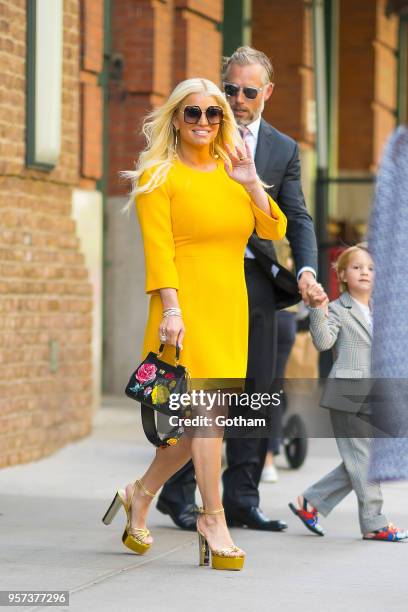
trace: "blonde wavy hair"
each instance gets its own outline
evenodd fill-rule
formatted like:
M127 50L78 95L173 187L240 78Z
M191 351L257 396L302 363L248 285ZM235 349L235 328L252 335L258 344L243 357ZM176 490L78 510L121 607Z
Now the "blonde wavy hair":
M192 94L203 94L207 96L212 96L223 110L224 115L216 137L212 144L212 153L229 164L230 162L225 146L227 144L231 146L242 145L242 141L231 109L223 93L212 81L202 78L193 78L182 81L178 84L163 105L149 113L144 120L142 131L146 140L146 146L139 156L135 170L121 172L121 176L131 180L132 188L128 201L123 210L129 210L138 194L152 191L163 183L177 155L176 144L176 132L173 122L174 116L180 109L185 98ZM148 181L140 186L140 179L143 173L154 168Z

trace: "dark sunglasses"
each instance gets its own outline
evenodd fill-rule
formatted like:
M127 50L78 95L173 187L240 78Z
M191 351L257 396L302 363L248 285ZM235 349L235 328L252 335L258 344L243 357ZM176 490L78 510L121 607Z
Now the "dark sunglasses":
M235 84L229 83L223 83L224 90L225 94L229 97L236 97L239 93L242 90L246 98L251 99L255 99L259 93L263 90L263 87L259 88L253 87L247 86L249 87L241 87Z
M204 111L199 107L194 105L188 105L184 107L184 122L190 124L196 124L199 122L203 112L205 112L205 115L209 124L214 125L220 124L223 119L223 109L218 106L210 106Z

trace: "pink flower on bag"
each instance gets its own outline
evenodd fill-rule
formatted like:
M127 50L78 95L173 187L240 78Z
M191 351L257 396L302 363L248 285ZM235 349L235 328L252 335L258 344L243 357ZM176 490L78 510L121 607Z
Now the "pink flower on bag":
M153 364L145 363L140 366L136 374L136 378L142 385L154 379L157 371L157 367Z
M174 373L170 372L165 374L164 378L168 379L172 379L176 377L175 376Z

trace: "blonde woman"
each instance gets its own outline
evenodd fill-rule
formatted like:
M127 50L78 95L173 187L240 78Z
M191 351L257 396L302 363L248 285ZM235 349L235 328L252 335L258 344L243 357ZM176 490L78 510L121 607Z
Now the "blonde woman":
M157 350L159 342L167 343L162 358L172 363L176 344L182 349L180 362L188 368L193 379L219 379L244 378L246 372L248 324L247 301L243 262L244 248L255 226L260 238L279 239L285 235L286 218L277 205L266 193L257 175L249 149L242 144L231 109L218 87L207 79L190 79L179 83L162 107L150 113L144 125L147 146L141 154L135 171L128 174L131 178L144 245L146 269L146 292L151 296L143 353ZM239 569L243 567L245 553L233 544L224 516L219 490L222 437L183 437L175 447L157 450L155 458L141 478L120 491L104 519L109 524L121 503L129 516L123 539L126 546L141 554L147 551L153 540L145 525L150 502L163 484L192 457L203 505L197 524L202 549L212 553L212 566L216 569ZM208 564L208 555L201 554L199 564Z

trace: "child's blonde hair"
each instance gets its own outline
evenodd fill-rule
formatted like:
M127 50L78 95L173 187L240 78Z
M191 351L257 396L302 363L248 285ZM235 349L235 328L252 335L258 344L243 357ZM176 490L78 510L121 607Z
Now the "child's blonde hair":
M370 254L366 241L350 247L343 251L337 259L333 264L333 268L335 269L337 275L339 286L340 294L347 290L347 284L341 279L341 275L347 268L349 264L351 257L359 251L363 251Z

